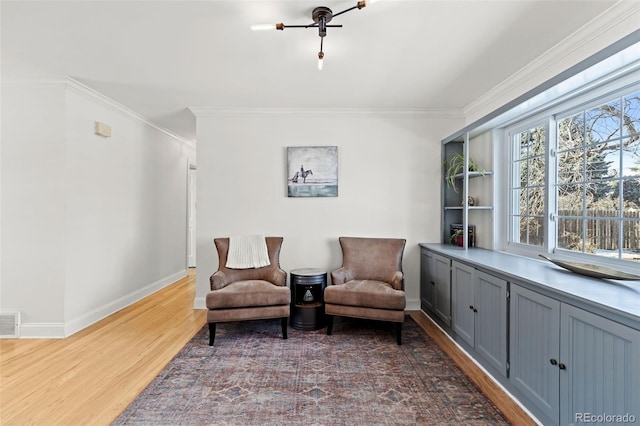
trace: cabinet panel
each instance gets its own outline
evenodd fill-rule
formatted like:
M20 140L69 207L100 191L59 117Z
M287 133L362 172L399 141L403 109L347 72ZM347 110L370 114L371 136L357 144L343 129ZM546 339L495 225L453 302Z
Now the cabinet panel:
M428 252L422 249L421 254L421 269L420 286L421 308L424 310L433 311L433 303L435 284L435 280L433 276L434 265L435 267L433 256Z
M451 259L437 255L433 255L435 284L434 293L434 311L438 316L447 326L451 326Z
M540 410L555 423L559 417L559 383L557 362L560 358L560 332L559 328L560 314L560 302L535 292L530 291L512 283L510 290L510 381L519 390Z
M499 278L476 270L475 289L475 299L474 306L476 314L475 321L475 348L490 364L504 375L507 376L507 282Z
M506 377L508 373L507 342L508 319L507 314L507 282L503 280L467 265L453 261L452 266L452 327L457 337L465 342L477 351L482 362L491 366Z
M640 420L640 331L630 328L572 306L563 304L561 314L561 333L563 341L561 348L561 359L566 368L560 371L561 397L561 409L560 418L562 424L585 423L585 415L596 416L607 415L614 418L603 423L622 423L623 420L616 421L615 416L633 416L636 420Z
M426 310L436 315L447 327L451 327L451 259L425 250L421 250L421 307Z
M475 338L474 335L475 322L474 317L474 268L464 264L453 261L451 270L452 276L452 327L456 334L471 346L473 347Z

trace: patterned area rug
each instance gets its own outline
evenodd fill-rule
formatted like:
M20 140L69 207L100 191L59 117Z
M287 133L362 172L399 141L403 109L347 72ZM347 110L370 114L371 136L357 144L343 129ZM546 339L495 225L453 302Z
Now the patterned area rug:
M342 318L335 319L333 336L326 336L326 329L314 331L301 331L289 328L287 341L280 337L280 320L255 321L219 324L214 347L208 346L208 329L204 327L115 421L115 425L392 425L436 424L493 425L508 423L499 411L462 372L455 364L408 315L403 328L403 345L397 346L390 324Z

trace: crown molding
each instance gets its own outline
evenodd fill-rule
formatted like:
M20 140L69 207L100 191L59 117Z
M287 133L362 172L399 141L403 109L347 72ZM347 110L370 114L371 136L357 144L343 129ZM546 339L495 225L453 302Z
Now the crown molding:
M606 37L602 36L608 32L627 27L626 22L632 30L637 29L637 22L640 22L640 2L625 0L620 0L604 12L580 28L537 58L463 109L467 122L477 119L529 90L552 76L547 71L552 70L551 74L557 74L563 70L553 70L553 68L565 58L570 57L577 53L583 48ZM600 46L599 49L607 46Z
M74 93L82 96L112 110L126 115L142 123L151 127L167 136L177 143L182 144L195 149L196 143L176 134L152 121L148 118L138 113L82 83L70 77L52 77L50 78L3 78L2 85L6 87L12 87L22 89L35 89L39 90L50 89L54 89L69 90Z
M151 127L169 137L177 143L183 144L195 149L195 144L194 142L182 137L159 125L148 118L136 112L108 97L100 93L86 85L70 77L66 77L66 87L75 93L84 96L89 99L96 101L104 106L127 115Z
M227 117L266 116L284 115L291 116L336 116L360 118L379 117L406 117L441 118L464 119L463 110L454 108L426 108L404 109L382 109L360 108L279 108L267 107L263 108L251 107L224 108L214 107L194 107L187 108L197 117Z

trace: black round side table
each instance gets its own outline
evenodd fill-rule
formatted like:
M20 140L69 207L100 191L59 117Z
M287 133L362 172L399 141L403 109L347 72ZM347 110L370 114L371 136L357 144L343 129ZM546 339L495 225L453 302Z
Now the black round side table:
M325 315L324 308L323 293L327 283L327 273L319 269L309 268L301 268L290 271L290 278L292 298L290 317L290 323L293 328L301 330L316 330L325 327Z

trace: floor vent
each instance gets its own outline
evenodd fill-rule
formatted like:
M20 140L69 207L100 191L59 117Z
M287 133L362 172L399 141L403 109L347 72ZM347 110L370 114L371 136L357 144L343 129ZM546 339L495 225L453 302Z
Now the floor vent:
M20 316L20 312L13 312L9 313L0 313L0 338L14 338L19 337Z

